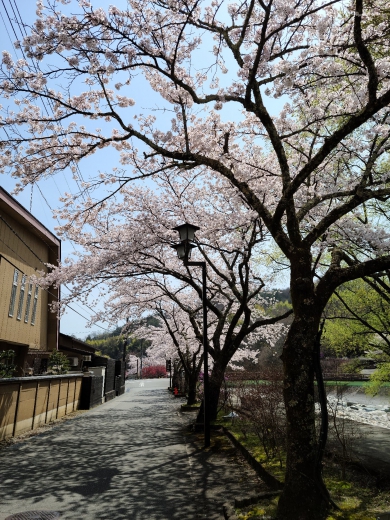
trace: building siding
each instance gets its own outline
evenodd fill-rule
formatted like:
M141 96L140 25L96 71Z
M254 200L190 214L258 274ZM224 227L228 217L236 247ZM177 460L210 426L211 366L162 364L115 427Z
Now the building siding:
M0 350L13 349L16 354L14 362L17 367L16 375L22 375L27 372L39 373L41 360L48 357L51 351L58 348L58 335L59 331L57 316L50 311L50 304L58 300L60 291L52 287L48 291L37 286L33 277L48 272L47 264L57 265L60 258L61 245L60 240L48 230L4 190L0 186ZM12 307L13 311L10 316L10 305L15 269L19 273ZM36 312L34 312L34 298L37 290Z
M9 228L4 222L0 220L0 254L4 256L0 261L0 276L2 297L0 303L0 339L6 342L27 344L30 350L47 350L48 346L47 341L48 318L47 314L48 302L48 292L41 289L38 290L38 300L37 311L34 325L31 324L35 287L33 283L28 322L25 322L25 314L28 296L29 276L36 275L38 270L48 272L45 267L26 246ZM43 262L48 262L48 255L47 246L38 238L27 231L7 214L6 220L18 234L23 241L30 247ZM13 279L15 267L20 271L13 316L9 317L9 309ZM20 321L16 318L19 304L21 284L23 274L28 275Z

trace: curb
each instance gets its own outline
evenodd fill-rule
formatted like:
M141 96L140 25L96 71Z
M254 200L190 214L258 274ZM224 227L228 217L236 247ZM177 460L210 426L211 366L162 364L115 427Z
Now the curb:
M255 494L251 495L245 498L237 499L235 499L235 503L234 507L237 508L246 507L250 505L255 504L261 501L262 499L267 498L273 497L279 495L281 492L281 490L277 491L262 492L257 494Z
M283 483L281 482L266 471L262 466L250 453L231 433L226 427L222 426L222 430L224 433L238 450L239 450L245 459L255 471L257 474L263 481L271 490L280 492L283 488Z
M223 506L223 513L225 520L239 520L235 512L235 508L242 508L260 502L262 499L279 495L281 492L284 484L268 473L254 457L249 452L231 433L226 427L222 426L222 430L223 432L244 457L257 474L257 475L273 490L250 495L246 497L238 498L234 500L234 507L229 503L225 503Z
M181 411L184 412L191 412L195 411L198 412L200 408L200 407L193 406L189 406L184 404L185 405L181 405Z
M223 512L225 520L239 520L235 512L235 508L239 508L246 507L259 502L264 498L273 497L279 494L282 491L270 491L268 492L263 492L256 494L252 494L247 497L239 499L235 499L234 503L234 507L228 503L223 504Z
M238 518L235 513L234 509L229 503L225 503L223 506L223 511L224 519L227 520L238 520Z

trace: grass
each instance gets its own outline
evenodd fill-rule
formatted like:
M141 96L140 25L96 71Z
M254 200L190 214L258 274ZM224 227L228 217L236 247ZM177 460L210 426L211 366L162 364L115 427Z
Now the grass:
M351 467L347 469L347 480L342 480L340 467L334 460L324 459L324 480L332 498L341 511L332 511L326 520L376 520L378 514L390 511L390 487L389 482L383 484L381 488L376 487L376 478L365 473L356 468ZM239 420L227 421L222 419L223 412L218 418L217 423L225 426L248 450L263 466L266 470L282 481L284 480L285 460L285 455L281 454L281 461L274 459L267 459L265 452L257 436L252 433L243 434ZM256 505L236 510L236 514L240 520L275 519L278 497L264 500Z
M270 519L275 518L278 500L278 498L271 499L266 499L262 501L261 506L260 504L244 509L236 509L236 514L240 520L257 520Z

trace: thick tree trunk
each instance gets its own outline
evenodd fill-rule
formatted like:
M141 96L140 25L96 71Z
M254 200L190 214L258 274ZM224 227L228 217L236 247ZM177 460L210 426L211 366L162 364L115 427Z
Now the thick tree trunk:
M216 420L218 411L218 406L221 387L224 379L225 370L228 363L223 359L215 359L214 362L213 368L209 377L209 397L208 395L209 413L210 421ZM203 423L204 419L204 413L203 400L199 411L197 419L197 423Z
M300 321L294 321L284 347L283 357L284 369L284 397L287 421L287 455L285 485L279 502L278 513L278 520L320 520L325 519L329 511L329 502L317 463L318 447L315 426L314 393L314 369L312 360L317 328L308 326Z
M294 309L294 319L284 345L282 357L284 368L284 398L287 421L287 455L285 485L278 506L278 520L322 520L326 518L330 505L326 489L322 481L321 473L318 469L318 446L315 427L314 378L314 354L316 338L323 306L316 299L310 273L310 262L308 257L301 254L292 267L291 293Z
M196 400L197 378L198 380L198 378L196 373L195 377L188 377L188 388L187 401L187 405L191 405L195 404Z
M219 366L214 365L209 381L209 411L210 421L215 421L217 418L219 400L222 383L223 383L226 366Z

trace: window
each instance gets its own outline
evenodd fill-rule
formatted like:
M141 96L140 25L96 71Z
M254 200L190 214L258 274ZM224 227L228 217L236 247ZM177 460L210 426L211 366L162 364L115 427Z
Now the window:
M36 314L37 310L38 296L39 287L37 285L35 288L33 304L31 320L31 325L35 325Z
M9 310L9 316L13 318L14 313L16 297L17 288L18 284L19 272L16 268L14 274L12 287L11 292L11 296Z
M17 314L17 320L21 320L23 307L25 292L26 275L24 274L23 274L21 282L20 294L19 299Z
M30 309L31 303L32 291L32 287L33 287L32 283L29 283L28 291L27 296L25 313L24 322L27 323L28 323Z

